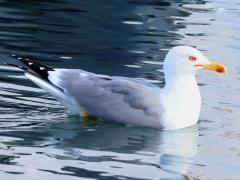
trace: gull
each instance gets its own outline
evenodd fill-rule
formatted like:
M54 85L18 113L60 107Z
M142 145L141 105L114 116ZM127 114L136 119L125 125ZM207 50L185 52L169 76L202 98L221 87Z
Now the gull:
M212 70L221 73L226 73L227 69L224 65L216 62L212 62L205 57L200 51L192 47L184 46L176 46L169 50L164 60L164 64L163 68L165 77L165 87L161 88L143 79L115 76L101 75L89 72L79 69L63 69L51 68L28 59L24 58L16 58L26 66L24 67L15 65L25 71L25 76L42 88L51 94L59 101L70 111L75 114L78 114L84 117L91 116L104 120L124 124L170 130L178 129L192 126L198 122L201 106L201 97L198 85L195 76L196 72L200 69Z

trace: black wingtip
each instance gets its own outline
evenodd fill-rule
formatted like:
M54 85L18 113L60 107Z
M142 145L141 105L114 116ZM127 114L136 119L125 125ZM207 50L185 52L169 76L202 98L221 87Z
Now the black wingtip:
M46 66L35 61L29 58L19 56L15 55L12 55L12 57L13 57L21 62L30 68L32 67L30 66L35 66L42 67L50 71L51 70L53 70L53 68Z
M11 55L15 58L21 62L25 65L31 70L43 78L47 80L48 80L48 74L49 76L48 72L50 71L53 71L53 68L43 65L35 61L31 60L28 58L18 56L14 55Z

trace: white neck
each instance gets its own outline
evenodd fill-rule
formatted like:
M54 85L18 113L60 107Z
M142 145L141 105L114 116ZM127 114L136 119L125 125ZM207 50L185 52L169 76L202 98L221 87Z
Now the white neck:
M161 100L163 100L163 106L165 110L163 117L163 124L165 129L174 129L186 127L190 126L197 123L199 116L201 104L201 99L199 90L194 74L172 74L165 77L166 84L162 92Z

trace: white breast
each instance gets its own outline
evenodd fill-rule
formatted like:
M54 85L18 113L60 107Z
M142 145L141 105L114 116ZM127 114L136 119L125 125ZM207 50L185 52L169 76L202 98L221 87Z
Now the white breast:
M166 86L163 90L163 92L161 98L162 103L163 101L163 106L165 110L163 115L162 122L164 129L175 129L187 127L196 124L199 118L201 103L201 99L199 89L194 76L185 76L187 77L182 77L178 78L170 84L166 85Z

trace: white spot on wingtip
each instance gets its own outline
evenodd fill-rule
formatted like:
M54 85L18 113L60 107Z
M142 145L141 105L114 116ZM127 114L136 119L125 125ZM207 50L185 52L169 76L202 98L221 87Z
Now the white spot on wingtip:
M44 70L45 68L44 67L40 67L40 70Z
M28 64L31 66L33 63L29 62Z
M22 58L20 57L16 58L19 60L22 60Z

